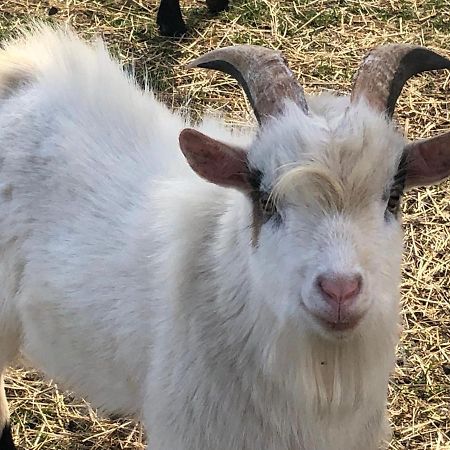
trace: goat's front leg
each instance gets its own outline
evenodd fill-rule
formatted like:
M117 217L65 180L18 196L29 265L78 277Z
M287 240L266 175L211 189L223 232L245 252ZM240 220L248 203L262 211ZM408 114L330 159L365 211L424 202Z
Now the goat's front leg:
M184 34L187 30L181 12L179 0L161 0L157 15L157 22L161 34L167 36L180 36Z
M19 343L21 334L19 321L16 319L16 315L11 310L14 299L8 298L3 290L0 290L0 450L15 450L16 448L13 441L9 417L9 413L3 379L5 370L9 365L9 363L15 359L19 351Z

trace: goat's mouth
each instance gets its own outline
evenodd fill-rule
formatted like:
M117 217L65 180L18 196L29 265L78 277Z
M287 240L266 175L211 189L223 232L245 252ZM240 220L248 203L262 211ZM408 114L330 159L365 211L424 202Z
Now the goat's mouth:
M322 330L330 334L346 335L351 334L359 325L364 317L365 313L358 313L348 314L343 317L338 318L334 316L326 314L322 314L311 310L306 306L302 305L307 312L313 322Z
M345 320L333 321L315 315L315 319L319 322L320 325L330 331L343 332L351 331L357 328L363 316L357 316L349 318Z

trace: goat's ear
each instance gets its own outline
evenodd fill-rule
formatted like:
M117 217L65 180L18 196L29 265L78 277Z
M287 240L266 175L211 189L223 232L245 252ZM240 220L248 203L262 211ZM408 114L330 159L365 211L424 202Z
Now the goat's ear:
M408 164L406 182L406 188L440 183L439 182L450 176L450 132L425 140L413 142L406 147Z
M242 149L226 144L211 138L193 129L184 129L180 134L179 139L180 147L190 166L197 174L208 181L221 186L228 187L232 187L248 193L251 189L249 167L248 169L246 152Z

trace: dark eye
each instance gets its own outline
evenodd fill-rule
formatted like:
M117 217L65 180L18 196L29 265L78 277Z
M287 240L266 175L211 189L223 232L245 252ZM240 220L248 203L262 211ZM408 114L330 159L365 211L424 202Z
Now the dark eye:
M276 206L272 196L265 192L260 192L258 199L259 207L265 222L269 221L274 217L278 223L281 218L279 214Z
M401 197L403 193L403 188L404 187L396 185L398 186L393 186L389 194L389 198L387 199L386 212L386 213L390 213L392 215L397 216L399 211L401 199Z
M391 187L390 188L383 197L383 200L387 202L385 213L385 219L388 220L393 216L396 217L398 214L400 208L401 198L402 197L405 185L407 170L407 156L404 152L400 160L398 168Z
M260 208L264 215L269 217L272 216L277 213L276 207L274 203L271 195L265 192L264 192L260 194L259 199L259 204Z

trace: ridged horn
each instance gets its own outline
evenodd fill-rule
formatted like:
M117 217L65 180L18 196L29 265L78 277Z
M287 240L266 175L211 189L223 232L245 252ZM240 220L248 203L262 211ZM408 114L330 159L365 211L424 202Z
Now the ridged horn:
M250 102L259 123L263 123L269 118L278 115L282 112L284 101L289 99L296 103L307 114L308 108L302 87L295 78L285 61L280 52L253 45L237 45L211 51L189 63L188 68L198 67L217 70L225 73L237 80L244 90Z
M424 47L402 44L390 44L374 48L363 60L354 80L350 101L354 102L365 96L370 105L380 111L384 111L390 118L393 114L396 102L407 80L413 76L422 72L447 68L450 69L450 60Z

